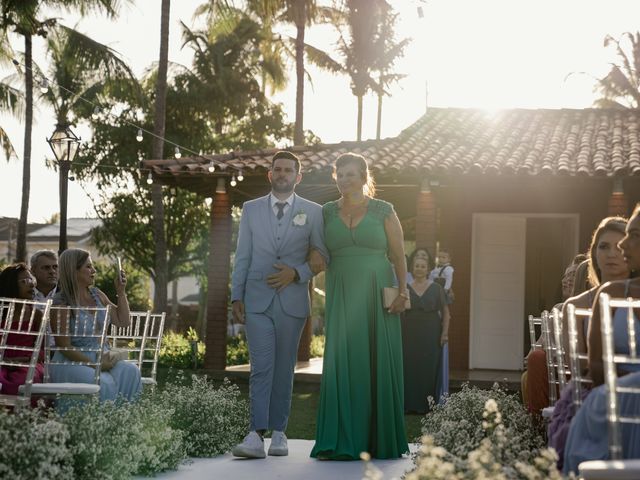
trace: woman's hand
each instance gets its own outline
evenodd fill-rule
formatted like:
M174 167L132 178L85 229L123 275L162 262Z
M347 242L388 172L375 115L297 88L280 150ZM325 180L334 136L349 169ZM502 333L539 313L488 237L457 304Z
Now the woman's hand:
M112 357L111 356L109 351L105 351L102 356L101 363L101 371L109 371L115 364Z
M123 295L125 294L125 290L126 284L127 283L125 271L121 269L118 274L114 280L114 285L118 296Z
M391 305L388 311L389 313L394 314L398 314L404 312L406 308L406 297L402 296L403 295L398 295Z

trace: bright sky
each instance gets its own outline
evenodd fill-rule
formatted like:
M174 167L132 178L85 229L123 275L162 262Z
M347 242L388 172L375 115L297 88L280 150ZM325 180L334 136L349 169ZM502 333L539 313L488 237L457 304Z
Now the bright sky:
M603 48L603 38L608 34L619 37L622 32L640 30L640 3L636 0L450 0L389 0L401 14L398 32L414 39L396 70L408 76L392 89L392 98L385 98L383 114L383 137L394 136L424 113L428 86L428 105L438 107L521 108L583 108L592 105L594 78L603 76L616 58L613 48ZM101 18L84 18L77 28L120 52L138 75L158 58L160 1L137 0L135 6L126 7L119 19L113 23ZM310 68L314 84L305 86L305 128L313 130L326 143L356 139L356 99L350 94L348 77L336 77ZM41 106L36 113L33 133L31 191L29 221L43 221L59 210L57 173L45 166L44 159L53 157L45 140L54 129L53 113ZM19 217L22 179L22 156L23 126L19 120L0 116L3 127L8 131L20 157L9 162L0 159L0 216ZM180 20L191 26L193 10L204 0L174 0L172 4L169 60L190 65L190 51L180 50L181 40ZM93 216L91 203L76 181L69 184L68 217ZM375 138L376 98L367 97L364 106L364 138ZM289 90L274 98L283 103L292 122L295 114L295 81L292 74ZM326 29L313 27L307 34L308 43L327 49L332 46ZM36 40L35 58L38 63L44 64L42 41ZM62 17L62 22L73 27L78 18ZM417 5L423 5L424 19L417 16ZM89 130L80 132L85 140ZM573 72L587 72L569 76ZM7 68L2 74L12 73Z

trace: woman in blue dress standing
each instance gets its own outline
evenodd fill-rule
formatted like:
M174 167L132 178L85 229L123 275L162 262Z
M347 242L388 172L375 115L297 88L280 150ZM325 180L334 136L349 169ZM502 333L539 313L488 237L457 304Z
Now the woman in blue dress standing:
M111 313L108 318L117 326L130 326L129 307L125 291L126 277L122 269L114 281L117 293L117 304L113 304L102 291L94 286L96 271L93 265L89 252L79 249L68 249L59 256L59 276L58 291L54 297L52 304L80 308L75 318L71 317L70 322L82 322L85 331L94 331L93 322L105 322L105 315L82 310L81 307L94 308L108 306ZM119 399L134 400L142 390L141 375L137 365L123 361L115 361L109 354L109 346L105 343L101 366L100 385L100 401ZM83 365L51 365L51 380L56 383L94 383L94 369ZM98 345L95 338L77 336L75 337L56 337L57 347L94 347ZM86 361L88 356L96 354L90 352L57 350L54 355L53 362L72 361ZM51 320L55 330L55 323L61 319L52 313ZM76 331L73 324L71 331Z

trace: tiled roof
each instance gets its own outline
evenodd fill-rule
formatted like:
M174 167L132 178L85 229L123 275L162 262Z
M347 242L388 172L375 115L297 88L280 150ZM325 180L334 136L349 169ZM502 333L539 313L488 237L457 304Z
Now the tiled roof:
M365 155L375 176L441 176L467 174L476 175L505 175L616 176L640 175L640 110L589 109L533 110L518 109L493 112L471 109L430 108L428 112L396 137L375 141L347 142L290 148L300 157L304 173L328 172L332 163L339 154L350 151ZM151 167L157 176L208 175L207 167L210 159L235 168L242 168L244 174L263 173L270 166L270 158L277 149L258 150L175 160L150 160L142 163L145 168Z
M102 220L95 218L69 218L67 221L67 237L71 240L78 240L90 235L93 228L102 225ZM29 241L35 241L59 237L60 229L60 224L58 223L45 225L40 228L33 231L27 235Z

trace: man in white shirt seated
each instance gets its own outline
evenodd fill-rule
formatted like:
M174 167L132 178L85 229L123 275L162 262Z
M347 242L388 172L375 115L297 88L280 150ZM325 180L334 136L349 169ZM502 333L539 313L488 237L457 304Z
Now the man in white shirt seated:
M58 278L58 259L56 253L50 250L39 250L32 255L30 261L30 268L31 272L35 277L37 282L34 296L34 300L42 302L52 298L56 289Z

